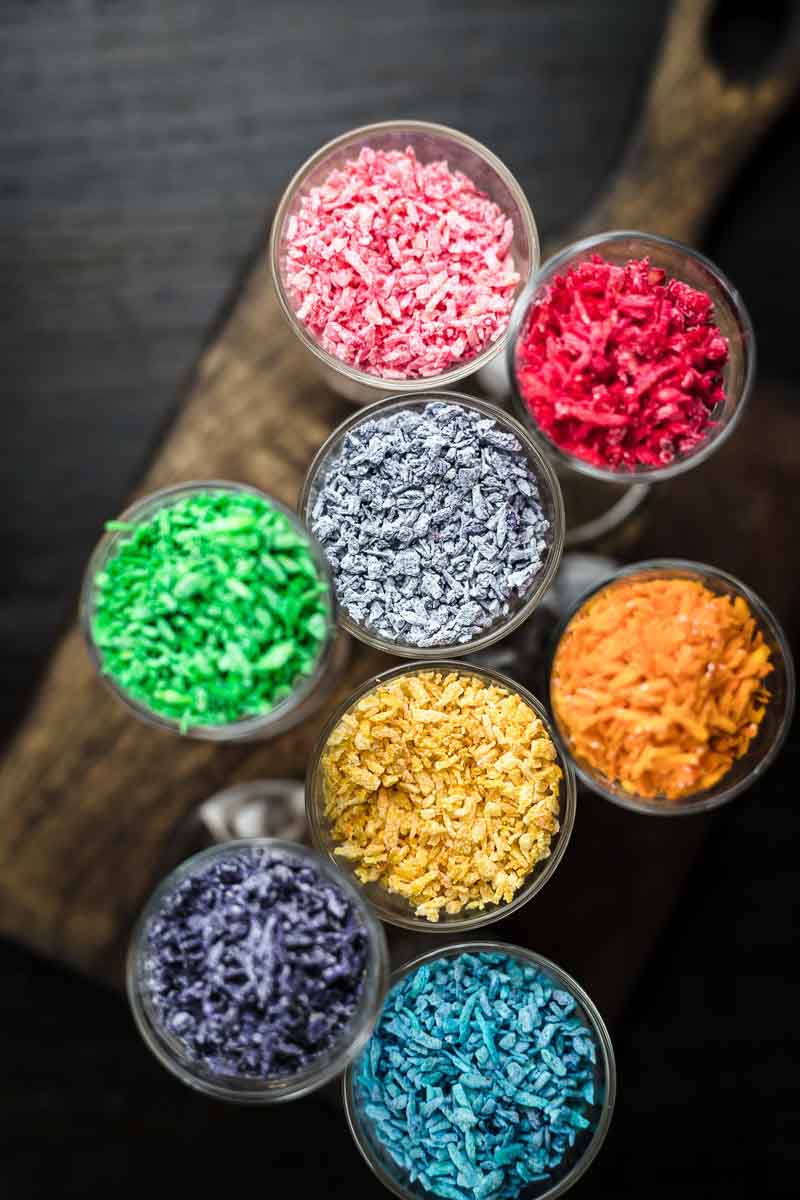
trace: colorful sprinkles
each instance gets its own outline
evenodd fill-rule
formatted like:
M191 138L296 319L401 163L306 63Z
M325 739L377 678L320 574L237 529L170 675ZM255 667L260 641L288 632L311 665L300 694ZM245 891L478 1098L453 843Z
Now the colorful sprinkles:
M195 725L215 726L268 712L292 693L299 680L313 673L330 632L330 591L318 568L308 538L269 500L252 492L222 489L193 492L165 502L148 515L131 522L110 521L106 529L124 534L95 578L91 630L103 672L132 698L154 712L179 722L182 732Z
M548 857L559 826L561 771L554 746L541 720L520 695L476 675L432 671L405 672L369 690L344 716L332 732L321 756L325 815L339 856L352 863L361 883L377 881L390 892L407 898L417 916L438 922L442 912L451 915L511 900L538 864Z
M618 266L595 254L552 280L530 310L516 352L516 378L526 407L543 432L559 448L595 466L619 471L666 466L696 449L709 436L715 412L725 399L722 372L728 357L728 342L715 324L712 297L672 277L645 258Z
M401 1182L420 1187L444 1200L516 1200L531 1184L554 1181L581 1155L595 1129L606 1091L595 1034L585 1020L573 994L556 985L547 971L509 953L487 950L434 959L409 972L391 989L377 1027L355 1067L354 1094L359 1118Z
M300 198L299 210L288 219L285 236L285 279L300 322L307 326L327 352L362 371L390 380L437 376L480 354L505 331L519 280L510 251L514 233L512 220L460 171L451 171L445 161L419 162L412 148L401 151L367 147Z
M178 1040L190 1060L216 1075L267 1079L287 1077L303 1070L341 1040L359 1004L367 965L368 941L363 920L344 891L321 874L317 865L285 850L249 847L227 849L180 881L168 893L146 931L143 967L143 986L165 1032Z

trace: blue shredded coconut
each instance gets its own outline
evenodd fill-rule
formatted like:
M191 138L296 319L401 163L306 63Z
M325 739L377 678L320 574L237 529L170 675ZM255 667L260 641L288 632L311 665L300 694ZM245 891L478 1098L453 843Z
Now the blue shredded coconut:
M167 896L147 931L144 965L144 982L162 1027L180 1041L190 1058L217 1074L265 1079L293 1075L337 1043L359 1004L365 973L368 937L360 915L347 895L306 860L277 850L252 847L233 850L181 881Z
M432 402L419 410L406 410L364 422L345 436L338 457L329 465L311 510L310 527L322 544L335 581L339 602L353 620L388 640L424 647L469 642L508 613L515 598L526 590L543 567L549 523L540 504L538 483L518 439L477 411L453 402Z
M399 1170L402 1183L417 1184L446 1200L512 1200L531 1184L555 1180L579 1157L597 1125L604 1087L595 1035L585 1022L572 995L556 986L545 971L501 952L483 952L436 959L403 978L389 993L379 1022L354 1071L356 1103L375 1140Z

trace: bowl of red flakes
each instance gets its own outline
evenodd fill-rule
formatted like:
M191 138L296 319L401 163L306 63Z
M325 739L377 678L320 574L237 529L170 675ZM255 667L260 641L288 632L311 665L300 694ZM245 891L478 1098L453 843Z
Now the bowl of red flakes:
M315 369L333 389L355 403L366 404L391 394L446 389L482 368L504 349L514 302L540 263L536 223L523 191L508 168L485 146L456 130L422 121L390 121L355 129L324 145L298 170L281 199L271 231L270 266L278 299L289 326L312 358Z
M713 263L697 251L666 238L635 231L615 231L574 242L543 264L515 305L507 349L513 397L518 414L556 464L605 481L655 482L671 478L702 463L730 436L750 395L755 375L755 339L749 315L736 289Z

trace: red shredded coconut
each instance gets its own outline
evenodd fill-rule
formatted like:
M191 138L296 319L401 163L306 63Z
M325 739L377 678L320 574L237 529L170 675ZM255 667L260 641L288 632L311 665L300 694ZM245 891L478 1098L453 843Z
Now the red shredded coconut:
M450 170L445 160L421 164L412 150L386 151L367 148L302 197L298 213L288 219L286 234L286 281L299 320L314 333L325 350L360 370L392 379L436 376L479 354L506 330L519 278L510 252L514 224L465 174Z
M712 297L652 267L647 257L618 267L595 255L554 279L532 309L517 349L516 368L519 389L536 423L557 446L594 465L614 469L664 466L699 446L713 422L713 412L724 399L722 368L728 357L728 343L714 322Z

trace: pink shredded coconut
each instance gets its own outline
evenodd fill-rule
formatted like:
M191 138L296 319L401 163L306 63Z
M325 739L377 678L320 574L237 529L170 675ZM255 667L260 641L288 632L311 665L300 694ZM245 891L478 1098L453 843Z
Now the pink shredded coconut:
M438 376L480 353L506 331L519 278L510 252L514 223L460 171L451 172L445 160L421 164L410 147L403 152L365 149L301 198L299 211L287 221L285 279L299 320L317 337L324 350L362 371L390 379Z

